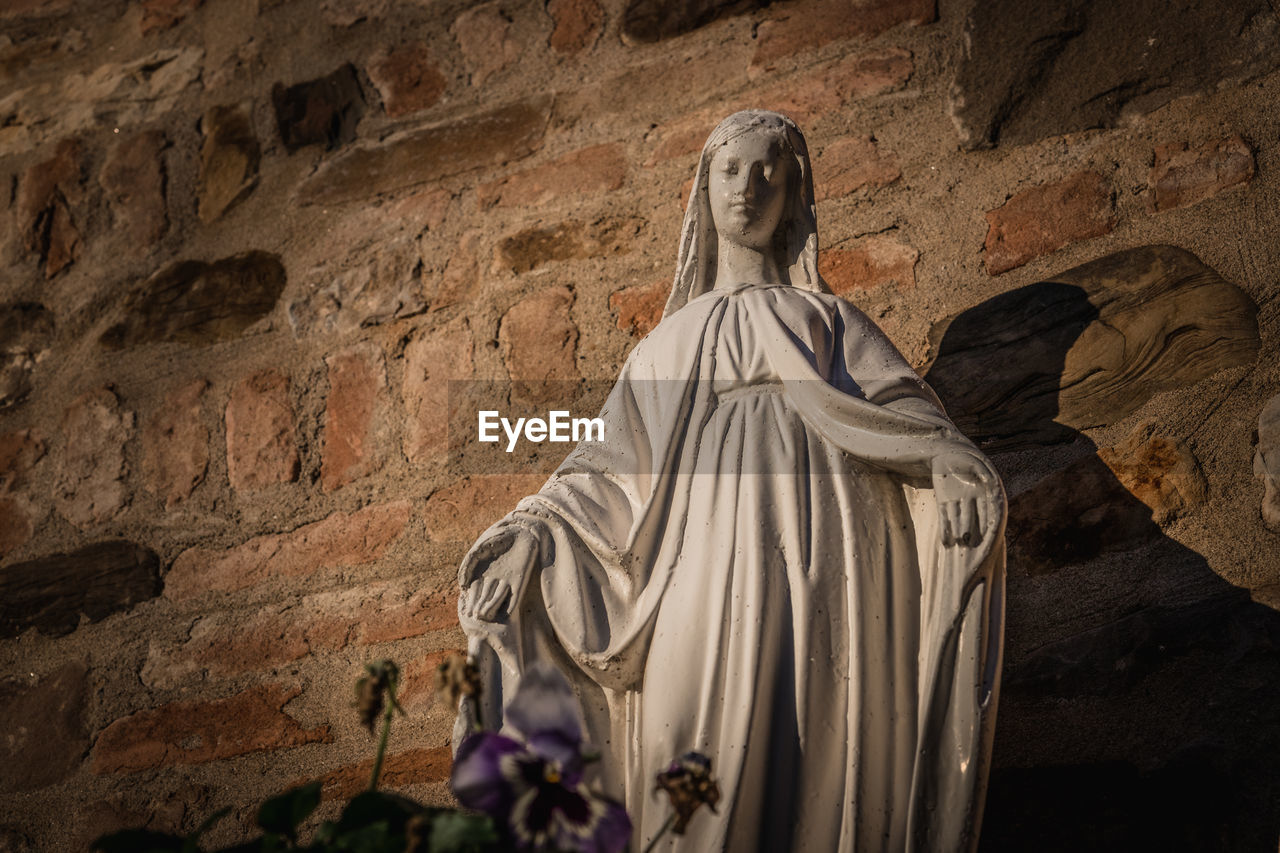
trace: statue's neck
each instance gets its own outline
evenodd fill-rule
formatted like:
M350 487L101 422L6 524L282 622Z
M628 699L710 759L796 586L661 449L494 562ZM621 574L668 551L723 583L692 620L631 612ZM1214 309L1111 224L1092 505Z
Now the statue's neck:
M715 288L729 288L741 285L777 285L784 284L776 259L772 251L767 252L738 244L728 242L721 239L717 247L717 262L715 282Z

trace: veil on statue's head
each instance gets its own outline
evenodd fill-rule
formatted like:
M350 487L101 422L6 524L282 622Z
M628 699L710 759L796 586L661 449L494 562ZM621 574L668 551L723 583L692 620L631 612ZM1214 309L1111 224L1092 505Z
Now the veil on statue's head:
M673 287L664 310L664 318L676 312L691 300L711 290L715 284L718 239L711 213L708 184L711 160L719 148L733 139L749 133L762 133L776 141L782 153L792 157L795 165L788 188L788 203L774 241L780 273L788 285L815 292L830 292L817 270L818 244L815 201L809 156L803 135L791 119L779 113L761 110L745 110L726 117L710 134L701 153L682 228Z

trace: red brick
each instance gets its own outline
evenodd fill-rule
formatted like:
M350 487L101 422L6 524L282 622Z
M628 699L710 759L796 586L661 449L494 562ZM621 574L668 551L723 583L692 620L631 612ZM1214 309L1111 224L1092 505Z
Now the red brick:
M598 257L627 253L631 250L634 237L642 228L642 221L633 217L605 217L588 224L574 220L565 220L549 226L535 226L505 237L498 244L492 269L496 272L509 271L518 275L552 262Z
M79 662L69 663L38 679L8 679L0 683L0 719L4 719L4 736L0 738L0 763L5 769L0 775L0 792L33 790L58 782L74 774L79 768L88 743L84 714L87 692L87 666Z
M398 700L408 713L425 713L437 705L436 674L439 666L447 656L466 653L461 649L443 649L408 661L401 668L399 689L397 695ZM456 608L458 598L456 589L451 589L452 593L451 600ZM448 709L447 714L454 714L454 709Z
M145 37L153 33L168 29L180 22L192 11L201 6L201 0L141 0L142 14L140 22L140 34Z
M241 381L233 388L226 409L227 468L231 486L241 491L257 489L277 483L295 481L299 475L300 463L295 442L295 419L289 392L289 378L274 370L264 370Z
M326 358L330 388L326 403L322 453L321 484L324 491L331 491L379 470L383 462L378 433L378 420L385 396L386 376L383 352L376 344L363 343Z
M606 143L572 152L545 164L520 172L498 181L482 185L477 189L481 206L522 206L543 204L562 197L615 190L622 186L627 177L627 159L622 146L617 143Z
M378 89L388 116L397 117L426 109L437 104L447 87L447 80L431 57L425 44L416 42L400 46L378 57L368 68L369 77Z
M752 103L743 103L737 108L762 107L782 112L804 127L829 114L838 114L851 102L898 89L911 77L914 67L911 52L898 48L888 48L853 54L782 81L755 93Z
M119 139L103 166L98 180L111 204L117 230L123 238L119 243L130 251L145 250L160 240L168 228L167 208L165 197L166 175L162 152L168 143L161 132L153 130L134 133Z
M1152 211L1163 211L1193 204L1214 196L1227 188L1245 184L1253 178L1257 167L1250 146L1238 135L1224 139L1206 143L1194 149L1186 142L1161 145L1155 149L1155 161L1149 177L1150 194L1148 208Z
M767 68L781 58L807 50L813 50L834 41L857 37L870 39L899 24L908 23L919 25L933 22L937 17L936 0L805 0L784 6L783 11L761 22L756 29L756 50L751 62L751 68Z
M830 249L820 253L819 270L835 294L843 296L853 292L891 285L900 289L912 289L916 282L914 269L919 257L917 250L892 238L876 235L861 240L852 247Z
M510 376L514 382L512 397L531 402L549 402L561 398L564 385L581 379L576 362L576 352L579 332L570 315L574 294L565 286L556 286L527 296L510 308L502 318L498 336L500 347Z
M166 510L184 502L204 479L209 459L209 433L202 421L203 400L208 384L206 380L199 379L178 389L167 396L159 409L146 424L142 433L143 451L143 473L148 489L165 501Z
M385 212L377 210L371 212L371 217L377 224L384 224L387 217L399 225L414 233L439 229L445 220L453 199L452 193L445 189L436 188L414 193L390 205Z
M433 492L427 501L424 514L428 537L434 542L473 542L487 527L513 509L520 499L537 491L546 480L546 476L539 474L502 474L465 477Z
M432 311L465 301L470 297L479 283L479 249L485 233L477 228L464 233L453 246L443 273L431 304Z
M817 157L814 166L814 181L816 200L841 198L860 190L873 191L897 181L902 175L896 159L892 154L882 154L870 135L841 137L825 147Z
M470 380L474 374L474 345L468 322L463 318L440 330L421 330L406 348L402 395L407 417L404 452L409 461L416 464L423 464L437 458L447 451L448 424L452 421L449 388L450 380Z
M179 554L165 580L164 596L176 600L190 599L206 591L223 592L244 589L271 578L307 576L328 567L363 565L380 559L388 546L402 534L410 517L411 505L407 500L368 506L353 513L337 512L320 521L304 525L288 533L261 535L227 550L192 548Z
M449 745L430 748L415 748L385 756L378 788L395 790L411 785L444 782L450 778L452 767L452 750ZM322 787L322 800L336 799L347 800L368 788L374 760L369 759L335 769L319 777ZM295 780L295 786L311 781L310 776Z
M282 749L313 743L329 743L333 740L328 724L307 729L284 711L284 706L302 692L300 687L269 683L220 700L175 702L153 709L141 711L115 721L99 734L93 750L92 771L99 774L136 771L182 764L186 765L204 763L250 753Z
M1103 177L1093 171L1081 171L1062 180L1023 191L1012 197L1002 206L985 214L990 227L985 241L986 269L990 275L996 275L1022 265L1039 256L1051 253L1072 242L1099 236L1110 232L1115 224L1111 193Z
M649 284L635 285L612 292L609 301L610 308L618 313L616 324L617 328L638 336L644 336L658 324L662 317L672 286L672 279L664 278Z
M79 144L72 140L64 140L57 148L52 158L32 165L22 175L18 186L17 213L24 247L28 252L37 254L44 265L46 278L51 278L74 262L79 253L80 233L73 220L70 207L80 196L82 157Z
M558 53L566 55L574 55L593 46L603 31L604 13L597 0L548 0L547 11L553 20L554 28L549 38L549 46Z
M128 471L125 460L125 444L133 431L134 413L121 411L116 397L110 390L103 388L83 394L65 412L60 428L65 442L55 490L55 504L62 515L77 526L86 527L116 518L129 501L124 481Z
M511 65L521 54L520 45L511 32L511 18L503 12L496 1L468 9L457 16L451 29L470 71L472 86L480 86L492 75Z

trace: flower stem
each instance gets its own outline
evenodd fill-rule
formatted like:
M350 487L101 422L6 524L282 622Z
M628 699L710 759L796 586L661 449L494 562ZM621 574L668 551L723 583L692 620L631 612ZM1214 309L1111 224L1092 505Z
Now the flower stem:
M373 765L369 789L371 791L376 791L383 764L384 757L388 743L393 713L398 706L395 694L395 683L393 679L388 684L387 688L388 698L383 716L383 723Z
M656 846L659 841L674 824L676 817L673 813L667 819L657 833L648 843L645 847L643 853L650 853Z

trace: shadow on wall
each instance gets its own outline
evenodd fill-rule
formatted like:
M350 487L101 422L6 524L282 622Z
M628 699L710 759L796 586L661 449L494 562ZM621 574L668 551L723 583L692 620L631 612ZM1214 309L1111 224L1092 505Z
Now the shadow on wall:
M1099 449L1075 428L1119 421L1160 390L1195 381L1225 366L1251 362L1257 346L1256 311L1247 297L1184 251L1146 246L992 298L955 318L935 335L936 358L926 376L960 427L992 454L1008 482L1042 477L1010 498L1009 583L1005 675L981 848L985 851L1175 850L1275 852L1280 818L1280 615L1214 574L1203 556L1165 536L1160 525L1206 498L1205 481L1184 445L1147 425L1119 447ZM1125 364L1119 352L1140 353L1141 364Z

